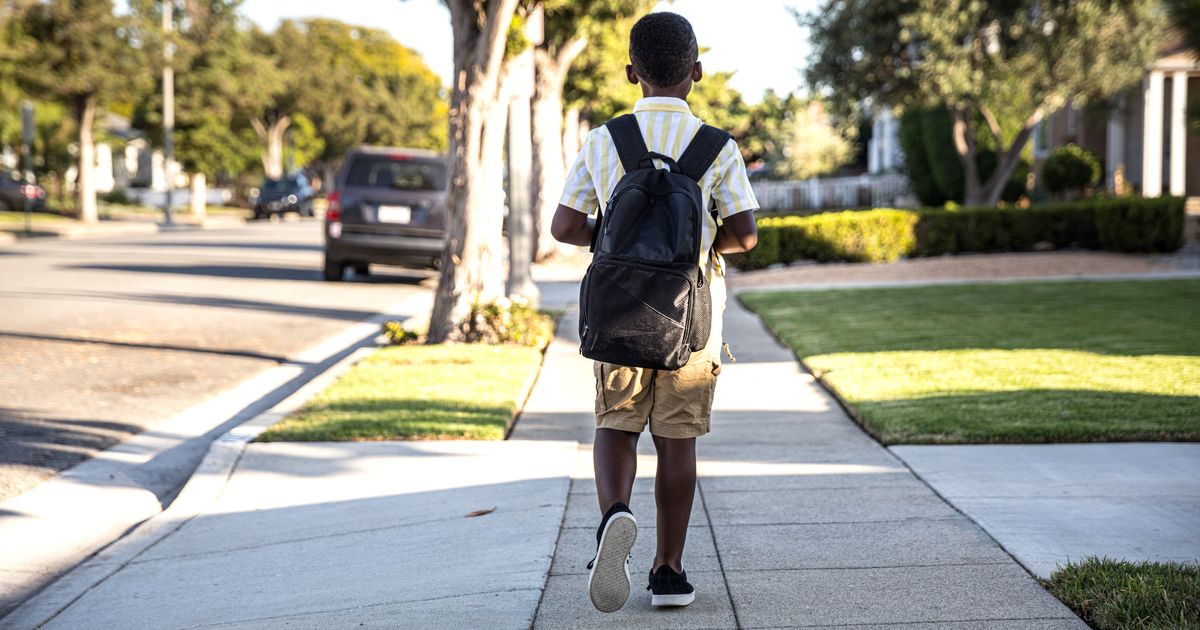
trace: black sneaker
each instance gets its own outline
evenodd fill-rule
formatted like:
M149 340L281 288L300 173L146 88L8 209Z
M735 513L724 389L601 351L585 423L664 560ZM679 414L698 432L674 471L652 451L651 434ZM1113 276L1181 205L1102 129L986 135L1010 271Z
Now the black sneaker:
M686 580L686 572L680 573L675 572L670 566L663 565L655 572L651 572L649 576L649 584L646 589L652 591L651 605L660 607L669 606L685 606L693 602L695 598L694 587Z
M595 558L587 565L591 571L588 584L591 601L597 609L603 612L613 612L620 609L627 600L630 589L630 578L628 568L629 554L637 535L636 521L629 509L624 503L618 502L610 508L604 517L597 531L597 548Z

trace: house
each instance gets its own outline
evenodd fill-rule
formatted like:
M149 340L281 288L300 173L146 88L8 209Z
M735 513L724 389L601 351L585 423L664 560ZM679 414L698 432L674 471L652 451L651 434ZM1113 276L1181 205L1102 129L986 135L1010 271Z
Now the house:
M1179 196L1200 197L1200 127L1188 124L1188 110L1200 111L1200 59L1196 52L1186 47L1179 35L1174 35L1162 45L1139 85L1097 106L1078 108L1070 104L1044 119L1033 134L1033 150L1035 159L1039 164L1056 148L1072 142L1090 150L1102 158L1105 168L1105 186L1107 190L1127 189L1151 198L1165 194Z

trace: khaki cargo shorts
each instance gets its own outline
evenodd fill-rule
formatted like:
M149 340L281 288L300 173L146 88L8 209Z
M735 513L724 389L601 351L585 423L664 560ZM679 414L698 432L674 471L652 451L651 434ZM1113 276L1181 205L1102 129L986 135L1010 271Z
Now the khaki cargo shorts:
M721 326L726 296L723 278L714 274L711 285L713 309L712 335L705 349L692 354L687 364L678 370L657 370L622 366L595 361L596 390L595 413L597 427L640 433L648 426L652 435L666 438L679 439L699 437L709 432L711 411L717 378L720 372Z

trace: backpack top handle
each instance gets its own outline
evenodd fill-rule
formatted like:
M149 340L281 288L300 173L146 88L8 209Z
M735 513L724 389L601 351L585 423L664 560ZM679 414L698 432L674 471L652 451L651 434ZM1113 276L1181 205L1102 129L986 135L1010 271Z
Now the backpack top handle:
M655 152L648 152L639 160L638 168L642 169L649 168L656 168L652 160L658 160L664 163L672 173L683 174L682 169L674 159L668 156Z

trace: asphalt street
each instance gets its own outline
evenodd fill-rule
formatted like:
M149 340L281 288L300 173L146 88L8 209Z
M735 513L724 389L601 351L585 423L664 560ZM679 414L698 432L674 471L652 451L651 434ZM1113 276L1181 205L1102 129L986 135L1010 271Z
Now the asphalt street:
M320 280L321 226L319 221L250 224L238 229L165 233L144 237L82 241L48 241L21 243L0 248L0 501L16 496L59 471L219 393L268 368L288 361L289 356L420 291L430 290L431 273L393 269L372 269L372 276L335 284Z

